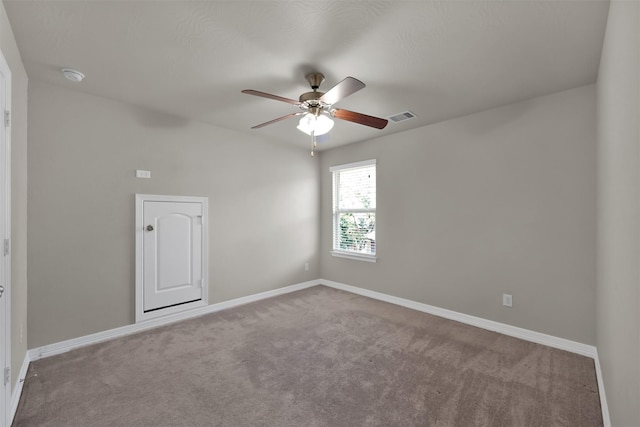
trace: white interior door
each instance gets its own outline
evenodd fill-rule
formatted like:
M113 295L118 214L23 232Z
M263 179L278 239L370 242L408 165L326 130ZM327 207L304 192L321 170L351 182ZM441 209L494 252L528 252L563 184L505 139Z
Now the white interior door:
M0 127L0 270L0 366L2 377L0 384L0 427L4 427L9 424L10 401L11 395L11 377L10 373L11 353L11 337L10 262L9 240L10 236L10 119L10 99L11 77L8 65L0 51L0 110L3 122Z
M148 318L152 312L158 312L162 315L206 304L206 201L201 198L172 198L168 195L159 201L158 196L150 196L149 200L141 200L142 220L138 231L141 235L141 250L142 312Z

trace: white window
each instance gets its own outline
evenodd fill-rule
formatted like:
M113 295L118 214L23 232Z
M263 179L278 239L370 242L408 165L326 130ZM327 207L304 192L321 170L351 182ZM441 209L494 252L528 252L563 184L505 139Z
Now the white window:
M333 249L331 253L336 256L376 262L376 159L366 161L330 167L333 179Z

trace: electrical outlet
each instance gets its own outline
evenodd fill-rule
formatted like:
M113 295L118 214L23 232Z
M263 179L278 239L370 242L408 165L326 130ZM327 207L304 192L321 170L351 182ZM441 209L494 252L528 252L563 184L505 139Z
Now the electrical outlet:
M503 294L503 299L502 297L503 302L503 306L510 307L512 307L513 299L512 295L508 294Z
M309 264L308 262L304 264L304 270L307 271L309 270Z

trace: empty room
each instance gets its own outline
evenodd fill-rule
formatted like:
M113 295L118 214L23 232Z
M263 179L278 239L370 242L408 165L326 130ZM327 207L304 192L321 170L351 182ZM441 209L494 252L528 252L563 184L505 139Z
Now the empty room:
M0 398L0 426L640 426L640 9L638 0L431 0L203 1L175 0L1 0L0 5L0 97L3 114L0 150L0 226L3 256L0 261L0 358L4 381Z

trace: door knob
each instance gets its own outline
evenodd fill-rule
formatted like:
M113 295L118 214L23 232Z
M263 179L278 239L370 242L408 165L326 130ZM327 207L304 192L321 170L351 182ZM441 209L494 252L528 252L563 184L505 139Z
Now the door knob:
M0 298L3 294L4 292L4 288L1 284L0 286Z
M148 225L146 228L147 231L153 231L154 229L155 228L151 225Z

